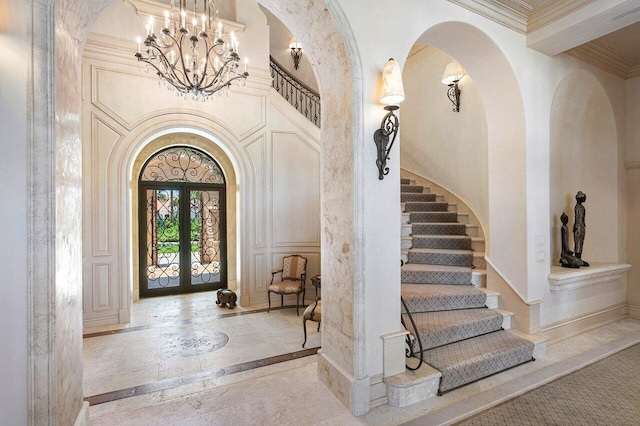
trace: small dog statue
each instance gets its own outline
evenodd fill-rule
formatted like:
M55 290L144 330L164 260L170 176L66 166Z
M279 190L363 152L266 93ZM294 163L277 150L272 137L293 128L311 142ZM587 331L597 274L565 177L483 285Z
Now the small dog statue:
M226 289L219 289L217 292L217 299L216 304L220 305L220 307L224 307L228 304L229 309L233 309L236 306L237 296L232 290Z

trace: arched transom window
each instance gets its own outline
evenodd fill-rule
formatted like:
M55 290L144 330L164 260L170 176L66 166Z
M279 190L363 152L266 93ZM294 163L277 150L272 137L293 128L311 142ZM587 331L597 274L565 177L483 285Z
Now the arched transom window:
M186 147L171 147L157 153L147 161L140 178L141 181L154 182L182 182L212 184L225 184L224 174L219 166L212 158L201 152L195 149Z

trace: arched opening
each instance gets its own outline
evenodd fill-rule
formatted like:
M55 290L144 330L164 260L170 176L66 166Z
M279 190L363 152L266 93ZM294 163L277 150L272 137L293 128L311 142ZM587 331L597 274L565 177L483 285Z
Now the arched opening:
M564 212L569 216L569 224L573 223L575 196L578 191L583 191L587 196L586 206L589 216L586 225L597 224L588 228L583 258L596 262L621 262L619 254L620 247L618 230L620 226L616 200L618 196L618 139L614 115L606 92L594 76L586 72L573 72L562 79L556 91L551 108L550 135L550 201L552 230L551 235L560 236L560 216ZM560 257L560 242L557 238L552 241L552 264L558 265Z
M139 215L139 226L140 292L141 298L171 294L180 294L227 288L226 229L226 180L220 166L213 158L198 150L182 146L174 146L155 153L143 165L138 181Z
M472 78L483 106L486 119L487 143L487 172L486 221L483 225L486 239L485 255L487 262L487 272L490 282L493 275L493 282L505 283L526 300L531 289L527 287L527 268L522 261L522 254L527 252L527 222L526 211L527 199L526 176L522 171L526 169L526 139L523 103L515 73L502 51L489 36L474 26L459 22L448 22L438 24L424 32L415 44L434 46L459 61ZM461 110L464 106L465 92L461 96ZM443 92L440 96L443 102L448 102ZM478 213L483 215L482 208L478 208ZM509 92L509 96L502 95Z
M31 324L30 374L31 380L30 410L36 422L55 416L63 424L73 423L82 405L82 390L78 375L81 370L81 264L80 201L82 192L80 134L80 54L84 43L70 43L69 39L85 41L91 24L110 0L97 0L78 4L62 0L33 5L33 20L52 24L31 27L33 43L44 48L31 51L32 62L43 67L29 76L34 87L30 113L37 127L30 137L34 154L30 165L35 174L58 178L41 180L51 184L34 187L30 194L32 205L30 220L34 233L44 237L30 242L29 253L41 253L29 281L32 311L35 319ZM322 246L323 281L327 280L324 288L335 295L325 298L323 310L323 336L326 341L321 362L323 379L336 373L354 380L365 380L364 339L353 337L363 335L363 316L355 313L363 310L362 258L354 255L363 245L362 216L353 212L361 204L362 188L352 184L360 166L362 148L360 131L352 130L353 137L344 137L346 129L356 129L358 109L353 109L354 93L360 95L361 88L354 88L354 74L360 75L359 67L354 71L344 38L351 32L333 16L341 11L334 5L329 9L317 2L309 1L294 8L284 2L264 0L260 2L270 9L296 34L305 34L300 40L307 48L315 66L323 102L322 154L333 160L323 163L323 216L330 219L323 221L323 236L331 235L331 244ZM361 395L341 385L331 387L355 413L367 404ZM43 211L42 200L52 193L59 194ZM338 88L342 96L330 97L330 87ZM42 256L43 244L48 247L50 256ZM324 48L329 41L332 47L329 52Z
M469 222L478 225L480 236L489 218L488 147L487 124L482 100L472 76L467 72L458 83L461 93L461 104L459 112L453 111L453 105L447 97L447 86L440 83L447 65L457 60L434 46L415 45L407 58L403 71L403 78L406 92L410 94L402 105L402 119L401 168L405 171L427 179L432 192L437 192L436 186L440 188L448 201L457 204L458 212L470 215Z

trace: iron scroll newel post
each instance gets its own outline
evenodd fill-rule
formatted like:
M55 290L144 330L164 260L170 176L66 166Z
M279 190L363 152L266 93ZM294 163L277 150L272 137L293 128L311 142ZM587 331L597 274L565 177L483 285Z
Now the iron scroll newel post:
M400 108L396 105L388 105L384 108L389 112L382 119L380 128L375 131L374 135L374 139L377 149L377 158L376 162L379 173L379 180L383 180L385 176L389 173L389 169L386 165L391 149L392 148L396 138L399 126L399 119L394 113L394 111ZM389 144L390 137L391 136L391 141Z
M406 313L411 323L412 329L414 330L416 339L418 341L419 351L419 364L415 367L410 367L407 363L406 368L412 371L418 370L422 365L424 361L423 360L424 355L422 342L415 323L410 311L406 303L401 296L401 302ZM409 334L406 338L407 347L406 352L406 357L410 358L415 356L414 346L414 342L411 341L411 335ZM401 315L401 322L404 328L407 329L406 325Z

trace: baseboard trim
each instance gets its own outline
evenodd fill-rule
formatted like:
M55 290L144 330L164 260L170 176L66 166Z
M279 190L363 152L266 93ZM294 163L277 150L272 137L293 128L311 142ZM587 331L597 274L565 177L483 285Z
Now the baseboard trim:
M640 319L640 305L638 305L628 304L627 308L627 312L629 317L635 319Z
M552 344L585 332L590 330L622 319L627 315L628 308L628 304L621 304L609 308L580 317L551 324L544 327L540 330L550 338L548 344Z
M89 424L89 402L85 401L83 401L82 407L74 423L74 426L88 426Z
M386 404L388 403L387 390L386 385L383 380L383 373L370 377L370 404L371 408Z
M107 317L102 318L90 319L83 319L83 327L84 329L93 327L111 325L119 324L119 315Z
M351 411L354 416L359 416L367 413L370 409L370 376L360 379L356 379L341 368L329 357L321 350L318 353L318 376L322 383Z

